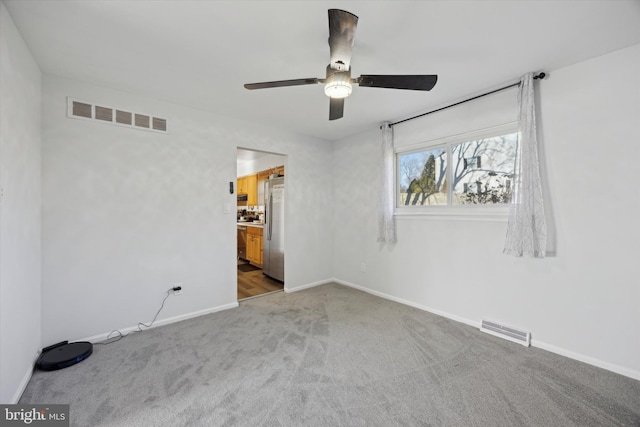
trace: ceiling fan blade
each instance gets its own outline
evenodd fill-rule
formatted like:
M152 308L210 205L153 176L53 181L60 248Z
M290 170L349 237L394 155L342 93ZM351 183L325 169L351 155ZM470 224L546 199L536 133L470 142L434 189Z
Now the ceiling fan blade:
M360 86L399 89L429 91L434 87L437 81L437 75L362 75L355 80Z
M349 70L358 18L357 16L346 11L337 9L328 9L329 23L330 66L330 67L340 71L347 71Z
M334 120L339 119L343 117L344 105L344 98L330 98L330 105L329 120Z
M316 84L320 82L318 78L306 78L304 79L299 79L276 81L255 83L245 84L244 85L245 88L250 90L259 89L278 87L294 86L303 85Z

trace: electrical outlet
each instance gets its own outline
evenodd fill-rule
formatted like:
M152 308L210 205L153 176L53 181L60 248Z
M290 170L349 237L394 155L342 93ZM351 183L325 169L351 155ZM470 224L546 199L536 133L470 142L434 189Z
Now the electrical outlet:
M182 282L177 282L176 284L175 282L172 288L172 292L174 296L181 295L184 289Z
M361 262L361 268L360 266L361 272L366 272L367 268L367 266L365 262Z

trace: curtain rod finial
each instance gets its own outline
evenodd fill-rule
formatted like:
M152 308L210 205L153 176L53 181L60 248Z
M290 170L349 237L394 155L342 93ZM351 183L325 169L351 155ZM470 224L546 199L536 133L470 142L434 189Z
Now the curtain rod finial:
M543 72L542 72L532 78L535 79L545 79L543 78L547 75Z

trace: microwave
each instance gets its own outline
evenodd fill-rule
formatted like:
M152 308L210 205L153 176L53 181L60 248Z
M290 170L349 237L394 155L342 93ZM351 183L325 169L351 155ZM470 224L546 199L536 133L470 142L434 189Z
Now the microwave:
M237 206L247 206L248 204L248 195L246 194L238 194L237 197Z

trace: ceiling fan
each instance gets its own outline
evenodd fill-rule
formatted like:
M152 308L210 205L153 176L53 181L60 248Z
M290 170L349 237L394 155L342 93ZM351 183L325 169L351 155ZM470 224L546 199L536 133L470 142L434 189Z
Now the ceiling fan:
M362 75L356 78L351 78L351 70L350 63L358 19L356 15L346 11L337 9L328 9L329 25L330 64L326 67L326 78L308 78L245 84L244 87L249 90L279 87L305 85L325 83L325 94L330 97L330 105L329 120L335 120L343 117L344 99L352 93L352 84L356 84L366 87L373 87L399 89L429 91L434 87L437 81L437 75Z

